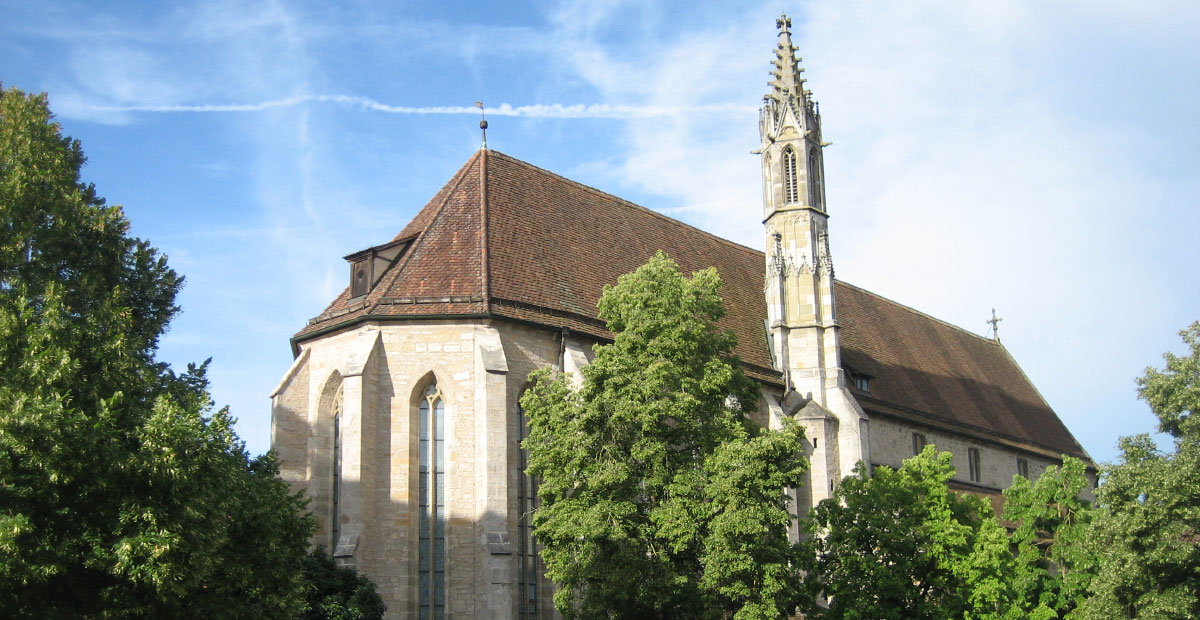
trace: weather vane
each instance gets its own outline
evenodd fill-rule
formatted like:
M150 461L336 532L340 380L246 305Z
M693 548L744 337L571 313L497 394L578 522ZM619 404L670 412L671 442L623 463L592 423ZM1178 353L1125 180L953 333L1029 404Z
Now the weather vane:
M484 104L480 101L475 101L473 105L481 110L481 120L479 125L482 132L482 148L487 149L486 136L486 131L488 124L484 111Z

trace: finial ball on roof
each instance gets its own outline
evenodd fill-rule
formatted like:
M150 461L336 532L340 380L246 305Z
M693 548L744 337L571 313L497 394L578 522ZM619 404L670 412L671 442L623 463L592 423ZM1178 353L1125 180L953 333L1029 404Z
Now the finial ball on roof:
M487 129L488 127L488 122L485 120L481 120L479 125L481 129Z

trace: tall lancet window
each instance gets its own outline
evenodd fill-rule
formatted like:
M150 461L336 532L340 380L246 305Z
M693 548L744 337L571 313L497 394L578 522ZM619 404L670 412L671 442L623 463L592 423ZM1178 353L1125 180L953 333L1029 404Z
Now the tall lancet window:
M419 620L443 620L445 616L445 481L444 402L435 382L428 387L419 406L419 512L419 546L418 577Z
M799 203L796 153L790 145L783 149L782 160L785 204L792 204Z
M520 497L519 534L519 611L518 618L532 620L538 618L538 580L539 576L537 550L532 534L532 515L538 506L537 495L537 480L524 472L528 466L528 450L521 448L519 454L518 492ZM521 443L528 435L528 418L521 412L518 430Z
M809 150L807 166L809 182L808 188L810 205L817 208L823 208L821 190L822 183L821 181L820 164L816 149Z
M332 449L331 466L332 470L331 491L331 536L332 540L330 548L331 552L337 549L340 532L340 496L342 475L341 470L341 433L340 429L343 404L343 392L340 387L335 396L332 408Z

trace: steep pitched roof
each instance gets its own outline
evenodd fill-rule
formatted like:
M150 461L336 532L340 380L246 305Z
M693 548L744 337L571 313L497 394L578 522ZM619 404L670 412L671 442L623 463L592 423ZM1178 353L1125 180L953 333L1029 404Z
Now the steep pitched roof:
M579 331L602 339L611 337L595 314L602 287L642 265L658 250L666 251L687 273L715 265L722 278L727 315L720 324L738 335L738 353L750 374L768 382L780 383L780 374L772 370L764 323L766 308L762 290L765 267L764 253L720 238L624 200L567 179L495 151L478 151L393 240L410 244L368 295L351 300L349 288L293 338L296 343L364 319L470 316L501 317ZM1006 440L1085 457L1085 453L1002 346L854 286L837 281L836 294L845 365L872 378L869 393L856 394L869 410L873 403L937 425L943 423Z

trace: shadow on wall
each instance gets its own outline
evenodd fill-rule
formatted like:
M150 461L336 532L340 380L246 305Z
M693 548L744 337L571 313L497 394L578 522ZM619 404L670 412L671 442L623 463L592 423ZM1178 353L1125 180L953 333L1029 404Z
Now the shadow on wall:
M289 412L308 411L307 403L276 404L277 422L283 432L303 437L303 457L295 447L289 449L290 458L304 463L287 463L293 484L308 491L319 527L312 542L330 549L339 563L357 569L373 581L388 607L387 618L485 617L490 618L553 618L549 587L540 577L536 559L524 535L517 501L510 492L509 514L471 509L481 497L487 463L479 463L471 445L453 446L455 403L467 407L449 373L437 367L407 384L413 388L408 396L397 396L392 386L395 375L377 341L358 374L333 370L318 391L316 414L311 420ZM455 463L474 472L468 477L452 478L454 465L448 466L451 450L458 450ZM464 435L476 437L478 432L469 421ZM520 439L514 432L508 442L513 449ZM456 503L455 493L467 498Z

